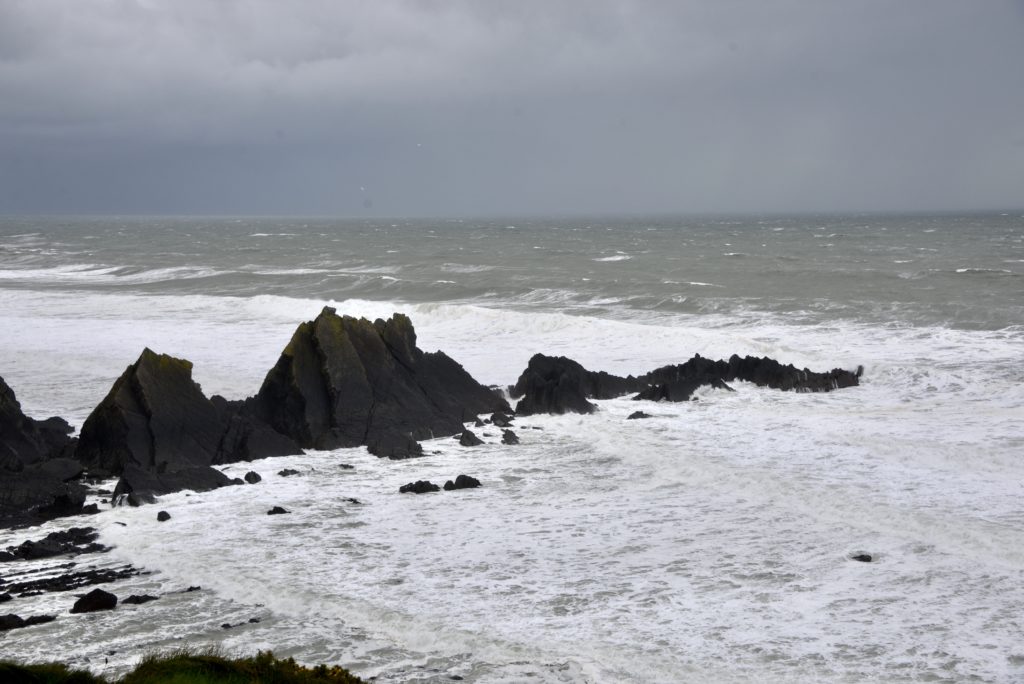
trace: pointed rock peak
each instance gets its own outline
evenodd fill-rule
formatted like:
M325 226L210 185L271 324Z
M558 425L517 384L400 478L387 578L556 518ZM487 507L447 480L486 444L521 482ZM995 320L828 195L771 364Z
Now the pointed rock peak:
M162 372L173 371L182 371L191 376L193 365L190 361L155 352L146 346L133 366L134 370L140 370L146 368L157 370Z
M384 340L388 347L399 361L408 366L414 364L421 352L416 345L417 337L411 320L406 314L394 313L391 318L378 327Z

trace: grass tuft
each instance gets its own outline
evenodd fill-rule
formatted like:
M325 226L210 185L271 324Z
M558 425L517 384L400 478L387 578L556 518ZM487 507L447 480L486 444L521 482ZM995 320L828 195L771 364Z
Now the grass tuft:
M310 668L297 664L292 658L276 659L271 652L260 652L254 657L231 659L225 657L216 650L200 651L183 649L169 654L145 656L135 669L114 683L84 671L72 671L62 664L20 665L8 662L0 662L0 682L7 684L363 684L361 680L339 666L318 665Z

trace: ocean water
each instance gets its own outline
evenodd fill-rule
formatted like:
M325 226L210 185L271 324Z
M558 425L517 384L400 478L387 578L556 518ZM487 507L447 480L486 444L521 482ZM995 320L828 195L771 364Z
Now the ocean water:
M390 463L357 448L236 464L229 473L259 472L262 483L201 494L174 493L149 506L0 534L0 547L88 521L115 550L81 560L100 567L130 563L147 573L115 585L115 594L160 593L160 601L87 616L66 615L70 597L54 593L7 604L10 613L60 613L58 621L0 635L0 656L31 660L60 657L98 672L123 673L142 653L189 644L245 653L268 648L301 661L338 663L382 682L630 682L1012 682L1024 678L1024 218L1018 213L981 215L342 221L330 219L213 218L0 218L0 372L31 416L63 415L77 427L144 347L190 359L204 392L238 398L254 393L298 324L329 304L342 313L371 318L410 314L424 350L444 349L484 384L510 385L536 352L568 355L594 370L635 374L692 357L757 354L817 370L865 365L861 386L827 394L791 394L737 383L735 394L708 390L686 405L603 400L596 415L520 417L518 446L501 445L499 430L483 429L486 445L468 450L449 438L425 442L426 458ZM462 472L482 480L481 489L419 496L397 494L399 485L422 478L442 483ZM275 504L293 511L285 517L264 515ZM858 552L876 557L871 564L850 560ZM654 418L626 421L640 407Z

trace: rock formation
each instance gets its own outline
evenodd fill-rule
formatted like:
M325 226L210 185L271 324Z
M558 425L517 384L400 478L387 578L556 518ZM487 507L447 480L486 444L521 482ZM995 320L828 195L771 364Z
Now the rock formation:
M409 317L398 313L388 320L371 321L338 315L333 308L326 307L314 321L301 324L253 401L254 413L279 432L294 439L301 447L323 449L369 445L376 455L396 458L420 454L416 440L461 433L464 421L473 419L479 413L509 410L507 403L491 390L477 383L461 366L442 352L425 353L416 346L416 335Z
M64 515L81 513L85 498L85 488L72 482L82 474L82 466L65 457L74 449L75 440L69 436L73 431L65 420L58 418L35 420L25 415L12 389L0 377L0 524L13 524L19 522L36 522Z
M725 383L736 380L748 381L760 386L796 392L821 392L858 385L863 368L859 367L854 371L836 369L826 372L815 372L780 363L770 358L732 356L728 361L713 361L697 355L682 364L665 366L638 377L620 377L601 372L589 371L573 360L563 357L548 357L537 353L511 389L513 398L522 397L516 408L517 414L552 413L591 413L597 408L588 399L608 399L636 392L635 399L678 401L687 401L700 386L710 386L720 389L733 390Z

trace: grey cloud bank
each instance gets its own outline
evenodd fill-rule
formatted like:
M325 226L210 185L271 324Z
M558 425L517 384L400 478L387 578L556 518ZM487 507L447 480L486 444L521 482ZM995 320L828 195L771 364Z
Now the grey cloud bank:
M1020 207L1024 199L1024 3L905 0L900 2L518 2L204 2L188 0L0 0L0 212L263 213L366 215L446 215L518 213L929 210Z

